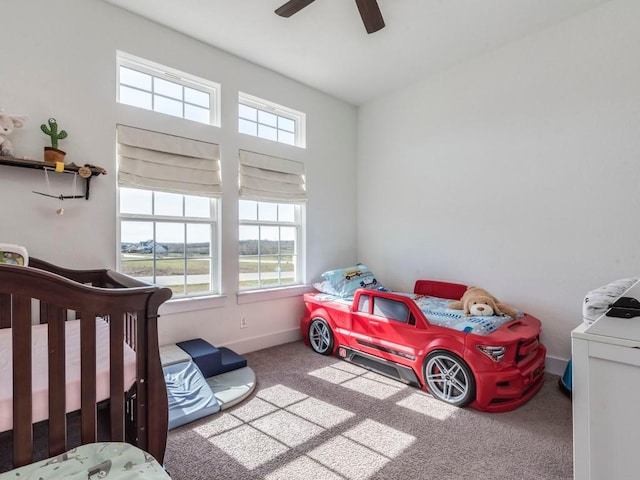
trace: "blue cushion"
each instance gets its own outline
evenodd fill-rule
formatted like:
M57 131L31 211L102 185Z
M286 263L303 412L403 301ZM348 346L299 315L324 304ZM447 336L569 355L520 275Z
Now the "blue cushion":
M177 343L177 345L190 355L197 366L201 371L205 378L209 378L214 376L247 366L246 359L225 347L218 348L201 339L195 339Z
M194 339L177 343L177 345L190 355L197 366L201 371L205 378L215 375L217 370L218 365L220 365L222 357L221 351L202 339Z
M219 349L222 354L222 361L217 372L213 375L216 375L232 371L238 369L243 368L247 366L247 362L245 358L225 347L220 347Z
M199 369L192 360L163 367L164 376L167 389L169 409L169 422L168 429L172 429L219 411L220 406L211 388Z

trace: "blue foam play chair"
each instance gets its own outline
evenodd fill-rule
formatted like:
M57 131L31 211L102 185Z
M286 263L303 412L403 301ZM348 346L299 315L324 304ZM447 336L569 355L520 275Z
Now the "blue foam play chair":
M190 356L206 378L235 370L247 366L247 360L226 347L216 348L201 338L190 340L176 343L176 345L185 351Z
M255 387L255 375L252 369L248 367L246 359L225 347L216 347L199 338L161 347L160 353L169 402L169 430L233 406L249 396Z

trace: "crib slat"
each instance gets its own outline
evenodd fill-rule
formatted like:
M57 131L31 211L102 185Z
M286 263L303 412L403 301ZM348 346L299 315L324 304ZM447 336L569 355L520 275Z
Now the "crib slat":
M80 314L80 334L82 339L81 346L81 440L83 444L97 441L97 420L96 397L96 313L83 311Z
M147 323L144 319L143 312L137 312L136 327L136 331L135 335L136 341L136 356L137 360L136 364L137 374L136 407L136 427L137 443L143 450L147 450L148 440L147 430L148 426L147 385L147 360L146 355L147 349L147 345L146 341L147 337Z
M32 393L32 359L31 302L30 298L13 295L12 300L13 321L12 326L13 366L13 396L21 401L13 401L13 430L14 452L14 466L21 466L33 462Z
M159 351L158 330L157 315L147 315L145 323L145 361L147 366L146 389L145 388L148 402L147 413L148 429L154 428L158 432L166 432L168 429L168 415L167 392L164 380ZM155 455L163 458L166 445L166 436L157 434L153 435L147 434L147 443L146 448Z
M54 456L66 452L66 398L65 381L66 377L65 364L65 312L61 307L48 306L44 320L48 323L48 356L49 392L49 456ZM41 308L41 314L46 311Z
M11 327L11 295L8 293L0 293L0 329L7 328Z
M125 313L122 311L117 311L110 315L110 337L109 341L110 357L110 414L111 436L112 441L124 441L124 382L124 319Z

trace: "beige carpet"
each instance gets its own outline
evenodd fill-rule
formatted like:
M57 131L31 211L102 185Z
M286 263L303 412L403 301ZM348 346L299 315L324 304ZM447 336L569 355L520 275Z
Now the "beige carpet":
M451 407L416 389L337 359L315 354L300 341L245 355L256 374L257 386L253 394L242 403L230 409L170 431L165 465L174 480L223 479L307 480L422 479L444 480L471 479L539 480L572 479L572 449L571 402L559 389L556 376L546 374L544 387L530 402L512 412L492 414Z

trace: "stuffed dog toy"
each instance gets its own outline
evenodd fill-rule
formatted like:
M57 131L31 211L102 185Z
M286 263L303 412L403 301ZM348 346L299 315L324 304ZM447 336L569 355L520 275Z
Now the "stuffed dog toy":
M463 310L466 317L471 315L476 316L507 315L515 318L518 311L506 304L501 303L493 296L483 289L478 287L468 287L460 301L455 301L447 307L456 310Z
M13 115L7 114L0 110L0 155L5 156L14 156L13 146L8 138L15 128L22 127L28 117L25 115Z

